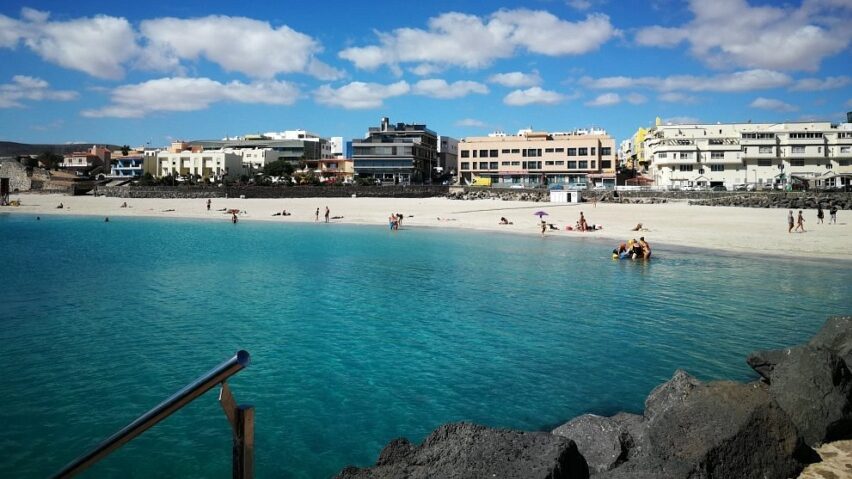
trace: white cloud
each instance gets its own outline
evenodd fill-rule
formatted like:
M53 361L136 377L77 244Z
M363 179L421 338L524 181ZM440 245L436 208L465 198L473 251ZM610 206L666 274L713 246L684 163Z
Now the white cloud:
M454 12L441 14L428 20L428 29L400 28L389 33L378 32L379 44L345 49L339 53L339 57L350 61L358 68L371 70L384 65L392 66L402 63L413 63L474 68L485 67L497 59L513 57L517 48L523 48L530 52L553 56L583 54L595 50L618 33L605 14L590 14L583 21L567 22L547 12L518 9L514 10L500 10L487 17L482 17Z
M463 97L472 93L481 94L485 94L489 93L487 85L472 81L458 81L448 84L444 79L427 79L418 81L412 88L413 94L428 96L441 99L450 99Z
M590 9L592 6L592 2L589 0L567 0L566 3L569 6L577 10L581 10L582 11Z
M595 98L595 99L585 103L588 106L598 107L601 106L611 106L620 103L621 99L618 93L604 93Z
M349 109L369 109L382 107L385 99L406 94L411 90L410 86L405 80L387 85L373 83L353 82L336 89L328 85L323 85L314 92L315 99L319 103L331 106L337 106Z
M550 105L559 103L565 100L565 96L557 92L545 90L537 86L524 90L519 89L511 92L505 96L503 101L506 105L515 106L523 106L533 104L546 104Z
M748 70L710 76L678 75L666 77L632 77L622 76L597 78L585 77L579 79L582 85L595 89L617 89L643 87L665 92L676 91L701 91L738 92L783 87L792 83L792 79L786 74L769 70Z
M646 97L640 94L636 93L631 93L624 97L626 101L631 104L636 105L645 103L648 99Z
M487 126L483 121L475 119L469 118L464 118L466 119L459 120L455 122L455 126L464 127L468 127L483 128Z
M817 78L806 78L798 80L790 89L794 91L817 91L841 88L852 83L852 78L845 76L835 76L833 77L827 77L823 79Z
M49 21L49 13L27 8L23 8L20 21L0 15L0 47L15 48L21 40L30 49L46 61L74 70L78 70L99 78L116 79L124 75L123 63L135 56L138 51L133 28L127 20L123 18L100 15L89 18L80 18L67 21Z
M124 85L116 88L111 92L111 104L99 109L83 110L82 115L88 117L140 118L152 112L165 111L192 111L206 109L213 103L225 101L254 104L291 105L298 99L299 91L297 87L290 83L282 81L264 81L249 83L235 81L223 83L207 78L174 78L156 79L137 84Z
M445 69L445 67L427 63L424 63L409 69L410 72L416 75L421 76L426 76L435 74L443 72Z
M271 78L280 73L295 73L306 72L324 79L336 79L342 76L341 72L317 60L314 56L322 50L320 44L310 36L296 31L285 25L274 27L268 22L242 17L209 16L191 19L163 18L143 21L140 26L141 34L148 40L143 64L151 68L172 69L183 60L195 61L203 58L220 65L224 70L239 72L255 78Z
M495 83L508 87L518 88L525 87L536 86L541 83L541 78L537 70L530 73L516 72L501 73L495 74L489 77L488 82Z
M12 78L12 83L4 84L0 84L0 108L24 107L23 101L43 101L47 100L62 101L70 101L78 98L78 93L74 91L60 90L50 90L48 82L42 79L28 76L17 75Z
M657 96L658 100L665 102L687 104L697 103L699 101L696 97L688 95L678 92L666 92Z
M784 102L780 100L758 97L748 106L754 108L765 109L780 112L793 112L799 109L795 106Z
M849 27L851 9L841 1L805 1L799 8L767 6L752 6L745 0L717 0L710 2L702 0L691 0L689 8L694 18L685 25L673 28L657 26L640 29L636 36L637 43L645 46L672 47L684 41L689 42L691 54L712 67L737 67L791 70L817 71L821 61L846 49L852 39L852 31Z

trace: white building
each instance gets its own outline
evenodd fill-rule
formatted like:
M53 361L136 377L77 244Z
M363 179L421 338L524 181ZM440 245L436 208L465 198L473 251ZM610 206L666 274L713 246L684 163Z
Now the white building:
M762 123L657 125L649 131L644 141L648 173L658 186L675 188L724 186L731 190L735 185L748 184L783 186L797 179L813 182L828 175L837 186L848 184L852 175L852 124L834 125L828 122L797 122L793 123Z
M345 158L345 143L343 137L331 137L329 140L329 145L331 154L333 158Z
M246 174L247 170L243 165L243 155L230 151L218 150L196 151L185 150L179 152L163 151L158 154L157 159L155 176L159 177L170 176L181 176L196 175L202 178L220 180L226 175L232 178L239 178L242 174Z

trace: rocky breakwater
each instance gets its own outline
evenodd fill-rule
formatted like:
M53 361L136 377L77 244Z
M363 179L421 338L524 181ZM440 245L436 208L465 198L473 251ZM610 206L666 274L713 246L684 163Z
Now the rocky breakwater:
M573 419L549 433L504 430L463 423L441 426L416 447L403 438L391 442L382 452L375 466L367 468L347 467L337 477L342 479L419 477L602 478L787 478L797 476L807 465L821 461L813 448L827 442L852 438L852 316L831 318L809 343L789 349L753 352L746 360L761 377L747 384L728 381L702 382L679 369L672 379L654 389L647 397L643 414L620 413L610 417L587 414Z
M465 200L496 199L506 201L519 201L550 202L549 191L538 189L473 188L452 188L446 196L447 198L455 200Z
M833 206L840 210L847 210L852 209L852 194L846 193L748 193L733 195L727 195L711 198L689 201L689 205L716 206L727 206L761 208L804 209L816 209L819 204L825 209L829 209Z

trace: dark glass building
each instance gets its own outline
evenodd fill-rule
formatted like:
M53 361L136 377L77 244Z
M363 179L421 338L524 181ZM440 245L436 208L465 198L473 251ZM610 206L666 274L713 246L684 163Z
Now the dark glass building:
M407 184L416 183L428 183L430 179L430 172L437 160L437 135L423 124L411 124L399 123L391 125L388 118L383 117L379 127L370 127L365 139L356 139L352 142L355 173L360 177L377 179L385 183Z

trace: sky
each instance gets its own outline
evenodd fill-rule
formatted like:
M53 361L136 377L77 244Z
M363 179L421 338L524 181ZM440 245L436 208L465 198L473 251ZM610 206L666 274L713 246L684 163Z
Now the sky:
M631 0L421 1L329 1L301 2L211 0L206 2L67 0L17 2L6 0L0 4L0 140L39 143L79 142L163 146L174 140L218 139L227 136L302 129L327 137L360 138L385 115L391 122L424 123L439 134L459 138L503 131L512 134L525 127L547 132L602 127L620 141L658 117L669 122L719 122L844 121L852 106L852 0L792 0L786 3L751 0Z

